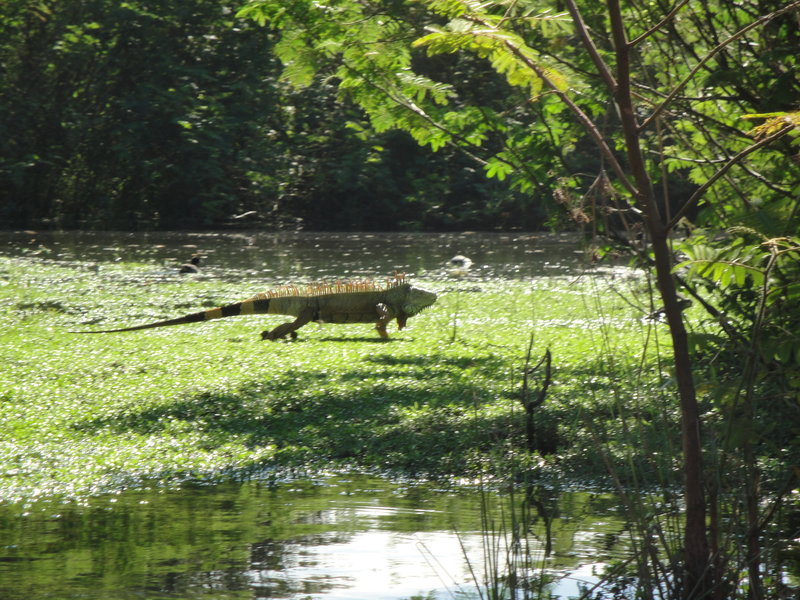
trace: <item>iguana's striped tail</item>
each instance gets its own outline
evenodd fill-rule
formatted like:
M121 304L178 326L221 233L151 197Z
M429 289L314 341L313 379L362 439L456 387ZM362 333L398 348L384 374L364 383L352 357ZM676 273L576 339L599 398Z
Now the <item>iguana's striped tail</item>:
M252 298L236 303L171 319L136 326L104 330L86 331L76 331L71 333L105 333L133 331L154 328L201 322L233 316L255 314L268 314L271 299L260 294Z

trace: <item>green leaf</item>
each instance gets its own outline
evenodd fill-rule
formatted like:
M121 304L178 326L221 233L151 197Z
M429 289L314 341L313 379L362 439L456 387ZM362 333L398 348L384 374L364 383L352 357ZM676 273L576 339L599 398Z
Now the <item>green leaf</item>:
M497 179L501 181L505 180L506 177L514 171L513 166L503 161L493 158L492 158L484 168L488 177Z

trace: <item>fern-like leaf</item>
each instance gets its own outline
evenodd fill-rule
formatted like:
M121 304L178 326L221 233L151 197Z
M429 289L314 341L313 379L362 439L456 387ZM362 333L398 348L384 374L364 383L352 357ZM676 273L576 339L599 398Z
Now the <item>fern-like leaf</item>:
M792 112L778 112L741 115L745 119L752 119L763 118L767 120L763 123L753 128L748 133L757 139L761 139L778 132L788 125L800 130L800 111Z

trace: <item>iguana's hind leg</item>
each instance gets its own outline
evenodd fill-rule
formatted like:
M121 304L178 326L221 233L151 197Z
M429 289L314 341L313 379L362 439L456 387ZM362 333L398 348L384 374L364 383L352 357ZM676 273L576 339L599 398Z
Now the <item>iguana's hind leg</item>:
M276 340L282 338L288 334L294 339L297 337L296 330L313 320L314 311L311 307L302 311L298 317L292 322L282 324L271 330L266 330L261 333L262 340Z
M382 303L376 304L376 308L378 315L378 319L376 323L376 329L381 338L386 339L389 337L386 329L387 324L391 321L393 315L388 307Z

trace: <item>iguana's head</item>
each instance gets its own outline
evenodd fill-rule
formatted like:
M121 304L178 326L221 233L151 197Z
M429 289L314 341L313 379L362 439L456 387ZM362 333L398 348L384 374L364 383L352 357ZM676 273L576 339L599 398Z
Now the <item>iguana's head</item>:
M437 294L414 286L411 286L403 304L403 311L408 316L412 316L417 314L422 310L432 305L437 300Z

